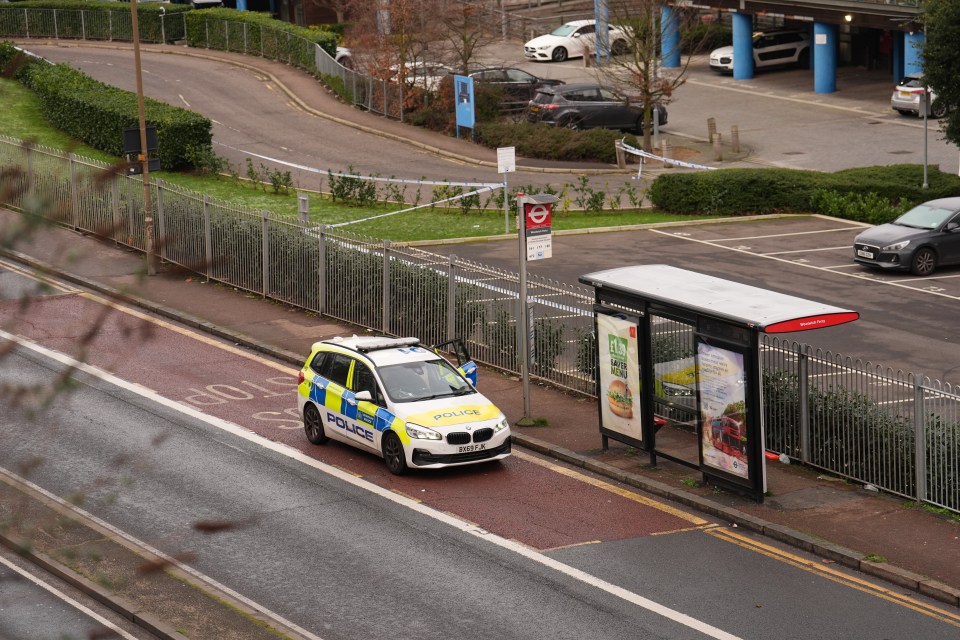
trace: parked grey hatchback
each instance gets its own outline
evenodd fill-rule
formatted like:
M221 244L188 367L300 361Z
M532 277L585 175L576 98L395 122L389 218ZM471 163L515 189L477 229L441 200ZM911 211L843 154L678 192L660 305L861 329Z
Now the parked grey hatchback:
M895 270L908 270L915 275L924 276L932 274L938 266L960 264L960 196L929 201L911 209L892 222L874 227L859 234L854 240L854 260L858 263L873 267Z

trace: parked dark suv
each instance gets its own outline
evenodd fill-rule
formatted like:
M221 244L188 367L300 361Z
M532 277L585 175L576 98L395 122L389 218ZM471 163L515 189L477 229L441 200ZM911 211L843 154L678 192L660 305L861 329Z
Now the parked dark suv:
M574 129L607 128L642 133L643 106L641 102L632 101L610 88L595 84L566 84L559 86L542 88L528 105L528 121L544 123ZM667 123L667 110L663 105L657 105L660 126Z
M543 87L562 85L564 82L560 80L541 78L520 69L504 67L477 69L469 74L477 84L498 88L502 92L503 96L502 106L504 111L522 111L526 108L530 100L534 98L538 90Z

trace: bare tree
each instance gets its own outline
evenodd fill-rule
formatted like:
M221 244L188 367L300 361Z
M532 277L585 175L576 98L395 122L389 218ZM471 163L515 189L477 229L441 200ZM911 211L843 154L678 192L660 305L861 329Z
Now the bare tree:
M684 26L696 22L696 17L687 15L670 0L609 0L609 21L623 30L627 38L627 52L613 57L601 67L600 74L607 77L610 81L623 87L643 104L643 147L647 152L652 150L652 130L654 107L658 104L666 105L672 100L675 90L685 83L685 77L693 54L701 51L704 42L687 42L685 52L672 50L663 52L666 57L680 57L680 67L664 69L661 60L661 53L664 31L676 30L678 36ZM669 7L672 18L669 24L663 24L661 17L664 9ZM680 47L681 38L677 37L675 46Z
M479 49L495 41L499 37L489 29L484 14L488 8L480 4L464 2L460 0L441 0L437 16L442 27L440 35L442 39L450 48L449 58L456 69L465 76Z
M437 24L434 8L438 0L351 0L349 11L353 19L347 35L353 47L362 53L364 70L371 76L387 79L394 75L397 82L407 81L407 76L417 63L427 59L430 45L437 40Z

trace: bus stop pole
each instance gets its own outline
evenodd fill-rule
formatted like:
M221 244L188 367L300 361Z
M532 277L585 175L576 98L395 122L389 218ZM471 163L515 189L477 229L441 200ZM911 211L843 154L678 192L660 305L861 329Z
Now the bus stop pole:
M519 247L519 289L518 296L519 306L517 323L519 332L520 363L524 411L521 423L531 422L529 370L529 331L528 320L527 279L526 230L524 206L526 202L526 197L519 193L516 199L518 209L517 218L518 222L517 226Z

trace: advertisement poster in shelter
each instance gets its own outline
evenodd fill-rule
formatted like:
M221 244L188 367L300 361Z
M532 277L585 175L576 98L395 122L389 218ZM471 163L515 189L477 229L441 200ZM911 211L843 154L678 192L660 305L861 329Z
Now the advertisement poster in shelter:
M746 403L746 374L743 354L701 342L697 346L697 362L699 375L700 415L702 428L701 445L702 460L705 465L747 479L749 474Z
M601 426L605 429L621 434L637 441L643 441L643 435L640 406L640 380L638 342L638 323L624 316L597 313L599 400L601 415Z

